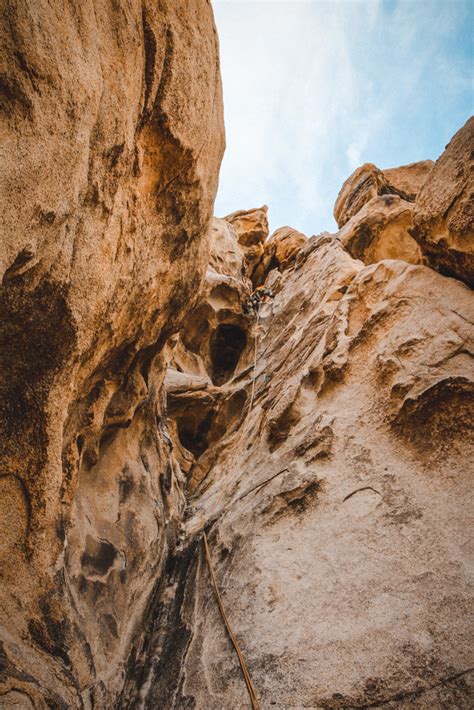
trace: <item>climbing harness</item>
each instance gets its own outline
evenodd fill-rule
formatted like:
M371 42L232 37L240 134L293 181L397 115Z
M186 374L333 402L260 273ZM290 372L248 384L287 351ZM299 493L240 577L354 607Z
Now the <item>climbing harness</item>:
M212 588L226 629L237 655L252 706L252 710L263 710L259 701L244 658L241 651L238 641L233 631L225 611L219 591L213 569L209 547L206 533L204 530L203 535L203 544Z
M244 308L245 312L250 313L252 310L257 311L258 307L262 301L266 301L268 298L272 299L274 298L274 294L272 290L261 286L252 292Z

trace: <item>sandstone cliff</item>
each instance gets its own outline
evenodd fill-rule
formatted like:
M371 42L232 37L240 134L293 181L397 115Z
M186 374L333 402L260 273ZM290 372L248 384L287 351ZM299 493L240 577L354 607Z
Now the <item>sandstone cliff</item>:
M2 124L5 135L5 235L2 245L2 466L0 472L1 564L0 706L28 708L240 708L250 706L245 684L212 590L203 544L204 532L222 599L263 708L470 708L473 672L469 643L469 467L472 459L473 379L472 213L472 121L459 131L440 159L387 170L366 163L345 182L334 208L340 231L311 237L285 226L269 236L266 206L210 221L223 145L222 105L216 36L209 2L92 2L61 7L39 0L32 7L9 3L3 10L6 66L2 72ZM269 292L255 308L248 302L255 288L264 285Z
M172 468L163 416L161 351L198 292L208 259L208 232L224 141L218 43L209 1L94 0L60 3L37 0L33 3L2 2L2 51L1 114L3 143L2 212L4 223L1 258L1 422L2 460L0 469L2 668L2 702L25 707L114 707L133 639L176 532L184 500L178 472Z
M212 258L199 301L171 348L166 384L169 420L176 454L189 482L185 533L167 581L180 592L167 600L174 627L168 651L181 671L175 679L152 670L160 635L144 632L141 660L146 703L152 707L165 697L167 707L221 708L245 706L245 686L213 595L200 537L206 531L223 601L238 636L264 708L471 707L473 677L468 617L472 599L469 571L470 515L474 371L473 365L474 299L459 259L459 279L449 278L425 266L424 242L413 240L414 224L427 195L444 200L438 165L457 163L471 161L472 121L461 131L436 164L428 162L382 172L372 165L364 166L346 181L335 205L343 226L338 233L307 238L294 230L282 229L263 242L258 261L247 261L246 244L254 239L260 211L245 211L245 224L215 220L211 250L232 255L232 262ZM275 293L259 306L257 315L246 307L252 287L248 277ZM465 181L466 168L449 188L453 194L465 195L473 186ZM292 238L291 259L275 258ZM473 248L473 222L464 249Z

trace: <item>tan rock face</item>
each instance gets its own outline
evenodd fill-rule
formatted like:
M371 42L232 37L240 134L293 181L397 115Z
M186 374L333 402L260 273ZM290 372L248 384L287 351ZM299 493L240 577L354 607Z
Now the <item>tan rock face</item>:
M166 603L166 615L177 624L143 632L136 656L146 679L140 686L145 706L214 708L247 706L246 690L210 586L200 535L205 528L226 611L242 648L263 707L343 708L348 707L469 707L473 679L465 611L473 601L466 556L472 487L468 473L474 447L470 431L474 422L473 331L474 299L468 287L419 264L420 251L408 231L412 226L413 203L392 192L368 199L337 234L298 239L286 269L274 259L265 283L275 289L275 299L260 306L258 316L243 312L249 285L244 278L231 278L215 299L210 271L197 305L175 342L166 381L170 430L188 480L188 504L182 549L167 580L181 591ZM242 348L223 378L215 378L215 368L230 362L226 347L213 349L220 323L238 324ZM168 635L169 652L155 672L149 663L161 646L162 634ZM264 244L275 255L293 231L285 228ZM166 668L180 666L181 676L173 678Z
M232 431L241 422L247 398L246 388L242 384L242 377L245 383L253 366L255 351L255 338L252 315L247 312L246 305L252 290L251 281L241 274L240 278L217 273L209 269L196 306L186 318L184 326L171 344L169 358L169 366L165 382L168 395L169 428L173 435L181 470L186 474L189 490L193 490L207 474L216 456L219 441L225 433ZM242 260L245 256L234 236L235 247L240 250Z
M171 419L183 414L191 433L178 444L190 454L193 493L188 511L184 549L179 559L181 591L167 611L179 622L169 641L183 671L180 681L149 670L160 637L157 631L144 635L142 664L148 671L144 705L152 707L165 699L169 707L221 708L247 706L246 690L211 590L198 532L206 528L224 604L243 650L263 707L379 707L395 701L399 707L442 707L468 707L471 677L469 634L464 611L472 601L466 553L469 537L469 466L474 447L468 432L474 421L472 365L474 298L465 285L399 259L365 265L351 258L336 236L313 237L298 254L294 268L280 273L280 287L272 304L262 308L258 321L241 324L256 347L256 369L238 366L230 379L214 386L187 373L184 356L167 385ZM208 411L215 402L225 403L209 426ZM205 452L197 450L199 426L207 436Z
M371 198L340 230L338 236L344 246L354 258L359 259L366 264L371 264L386 259L401 259L410 263L417 264L422 262L421 250L409 231L413 226L413 204L404 200L397 195L383 195Z
M210 240L210 252L209 267L219 274L223 274L227 277L234 278L241 280L246 268L246 263L243 251L238 243L236 234L232 226L225 219L219 219L214 217L212 223L212 228Z
M2 133L4 140L2 191L4 228L1 259L2 444L0 515L4 532L1 549L2 589L0 596L2 624L2 689L11 705L17 694L36 707L114 707L132 638L157 581L183 505L178 468L169 452L159 395L164 372L159 353L196 295L208 262L208 232L224 140L217 40L209 2L92 2L60 6L39 0L33 4L11 3L3 12Z
M428 160L396 168L381 170L371 163L367 163L355 170L353 174L345 181L338 195L334 208L334 216L339 227L343 227L365 205L375 197L386 195L397 195L406 202L414 202L417 195L432 169L433 162Z
M262 243L267 237L269 233L268 220L268 207L265 205L260 208L256 208L251 210L241 210L227 215L224 219L233 226L239 242L243 247Z
M268 217L267 219L268 207L265 205L260 208L249 210L241 210L228 215L224 218L233 228L239 243L243 248L245 256L247 274L253 281L255 272L264 254L264 243L269 234Z
M382 172L374 164L366 163L355 171L344 183L338 195L334 208L334 216L339 228L340 228L361 209L361 207L374 197L380 194L383 187L386 183Z
M383 173L388 183L405 196L410 202L415 200L423 185L428 178L430 172L434 164L433 160L426 160L413 163L396 168L384 169Z
M259 284L263 283L270 270L276 268L282 271L288 268L295 260L299 252L306 243L308 238L302 233L296 230L286 226L278 229L264 242L264 252L260 262L255 270L254 281Z
M421 190L415 203L413 236L418 242L429 265L445 274L460 279L474 288L474 118L471 118L455 135L433 167L429 179Z

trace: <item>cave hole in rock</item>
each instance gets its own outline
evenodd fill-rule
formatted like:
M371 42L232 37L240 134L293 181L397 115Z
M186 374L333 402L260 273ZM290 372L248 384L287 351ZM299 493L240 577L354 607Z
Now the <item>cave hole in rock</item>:
M217 385L221 385L228 381L232 376L237 366L241 355L247 344L247 337L245 332L240 326L232 324L220 324L212 335L210 343L210 356L212 369L211 376L213 384Z
M214 420L215 414L214 409L200 406L196 406L188 410L176 420L178 435L180 442L184 448L193 453L196 458L202 455L209 445L209 434Z

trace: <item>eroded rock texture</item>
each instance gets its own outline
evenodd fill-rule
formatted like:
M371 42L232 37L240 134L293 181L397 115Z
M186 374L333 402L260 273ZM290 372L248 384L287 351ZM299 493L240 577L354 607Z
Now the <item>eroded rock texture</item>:
M365 164L356 170L345 182L337 198L334 209L334 215L340 229L338 236L351 255L367 264L390 258L401 259L414 264L422 263L422 254L419 246L411 233L413 226L413 213L415 199L433 165L432 161L423 161L398 168L382 171L372 164Z
M474 310L473 294L465 284L422 265L420 251L408 231L419 181L408 191L409 176L421 174L410 166L390 171L406 194L370 194L337 234L307 238L286 227L267 240L257 266L245 259L246 235L219 219L214 225L214 245L225 245L226 259L213 256L198 303L170 348L166 383L170 428L180 464L187 477L188 505L181 551L169 568L166 599L152 610L153 632L144 631L136 656L141 672L129 680L128 693L139 691L144 706L153 707L166 697L166 707L223 708L248 706L245 686L215 602L199 535L206 529L223 598L265 708L471 707L473 672L467 619L472 598L468 568L474 379L472 362ZM250 287L248 277L258 274L275 293L275 299L260 306L258 317L245 309ZM344 246L354 225L367 229L365 245L355 260ZM167 639L167 667L180 670L166 671L161 653L163 633ZM275 258L289 242L291 259ZM386 222L373 228L376 215L387 215ZM162 617L174 619L165 632Z
M420 191L415 207L413 235L418 242L427 259L427 263L445 274L460 278L473 288L474 284L474 239L473 234L474 212L474 116L454 136L434 166L430 176Z
M300 252L294 268L280 274L280 287L272 307L266 305L259 321L250 324L247 338L258 338L256 372L245 370L248 358L239 361L231 378L216 388L208 375L186 387L187 373L168 372L170 417L174 417L180 400L183 421L196 432L200 424L210 436L202 450L181 435L179 446L189 447L188 472L192 492L187 540L195 540L199 530L206 526L225 603L242 644L264 707L350 708L355 707L469 707L471 673L469 634L466 618L470 602L468 564L470 504L469 464L474 450L468 439L473 422L472 324L474 313L472 294L464 284L397 259L366 266L352 259L334 236L312 238ZM210 589L202 552L193 551L193 571L179 602L179 635L187 631L181 674L169 702L171 707L244 707L245 688ZM147 701L153 706L162 691L157 677ZM205 396L215 409L213 424L209 424ZM250 407L253 373L256 377L254 402ZM228 405L240 398L237 409Z
M222 104L217 41L210 5L206 0L47 2L3 2L1 112L3 144L1 295L1 421L2 459L0 471L2 664L0 671L2 704L25 707L115 707L132 641L177 530L184 501L163 418L161 350L198 292L208 261L208 232L223 149Z

